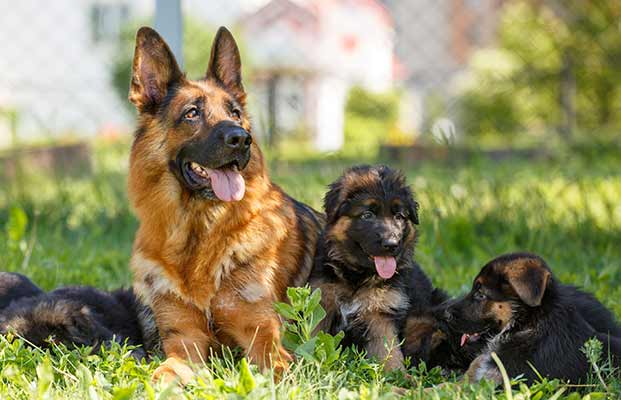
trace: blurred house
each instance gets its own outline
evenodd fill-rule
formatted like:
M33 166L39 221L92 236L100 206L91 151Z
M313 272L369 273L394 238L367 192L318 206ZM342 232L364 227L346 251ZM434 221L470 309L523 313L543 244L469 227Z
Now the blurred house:
M499 19L500 8L507 0L444 0L432 2L425 0L381 0L395 20L395 51L403 67L403 84L408 90L407 103L402 113L406 126L405 130L413 129L420 132L424 123L431 125L429 118L438 116L430 115L429 104L430 96L446 102L448 115L440 116L451 119L456 79L467 69L469 58L476 49L493 44Z
M323 151L336 150L343 146L345 101L349 90L355 84L374 91L388 90L392 85L394 76L393 23L388 11L376 0L335 0L311 1L272 0L255 12L244 16L238 24L243 31L246 45L253 62L253 74L251 78L259 117L258 126L269 134L273 141L276 134L300 131L309 133L316 148Z
M429 95L438 93L450 102L454 80L466 67L472 49L493 41L498 10L503 0L443 0L435 2L416 0L182 0L184 14L206 21L210 26L238 24L251 66L253 75L246 76L256 131L275 141L278 134L307 133L319 150L333 150L342 147L345 103L350 88L357 84L369 90L380 91L405 84L407 90L401 113L405 131L419 130L429 115L426 105ZM126 100L115 91L112 80L112 63L119 56L118 40L122 27L132 20L148 20L154 14L155 0L58 0L51 2L24 0L4 5L0 18L0 146L8 143L14 125L21 140L70 134L80 136L108 132L128 132L133 124L133 116ZM14 115L18 124L11 124Z
M16 132L20 139L36 139L54 137L60 133L82 135L126 125L130 122L129 114L110 84L109 63L114 54L118 31L129 15L129 7L123 2L109 2L61 0L46 2L34 0L23 0L18 2L6 2L0 15L0 48L2 52L0 59L0 112L9 110L17 116ZM5 121L0 123L0 145L7 145L10 139L9 128Z

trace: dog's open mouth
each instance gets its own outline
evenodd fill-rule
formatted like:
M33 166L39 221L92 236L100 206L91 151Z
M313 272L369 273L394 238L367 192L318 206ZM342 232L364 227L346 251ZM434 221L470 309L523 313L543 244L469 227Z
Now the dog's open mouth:
M464 347L466 344L470 343L474 343L481 339L482 334L480 333L463 333L460 339L460 347Z
M238 162L234 161L215 169L208 168L195 162L188 162L183 165L183 173L184 177L189 184L194 187L206 190L211 189L217 198L223 201L238 201L242 199L245 193L245 182L240 172Z

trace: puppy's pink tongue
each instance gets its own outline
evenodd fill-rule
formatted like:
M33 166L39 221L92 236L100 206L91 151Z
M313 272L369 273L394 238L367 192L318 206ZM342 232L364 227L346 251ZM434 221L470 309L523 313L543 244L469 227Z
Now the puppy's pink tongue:
M208 171L211 182L212 188L215 194L220 200L227 201L238 201L243 198L245 191L245 183L244 179L238 171L230 168L216 170L216 169Z
M468 342L469 336L470 335L463 333L460 340L460 347L462 347Z
M385 257L375 256L374 259L376 270L379 276L384 279L388 279L392 277L395 273L396 269L396 259L393 257Z

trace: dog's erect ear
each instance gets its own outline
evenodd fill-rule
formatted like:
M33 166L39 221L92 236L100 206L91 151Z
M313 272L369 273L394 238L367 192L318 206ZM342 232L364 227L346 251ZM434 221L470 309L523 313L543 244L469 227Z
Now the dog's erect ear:
M238 99L238 101L243 102L245 98L242 82L241 59L238 47L231 33L224 27L220 27L216 35L212 45L211 54L206 77L217 81L234 94Z
M408 208L409 218L413 224L418 225L419 223L419 217L418 213L419 207L419 203L413 200L412 201L410 196L410 200L408 202Z
M540 306L551 274L549 270L541 259L525 256L511 261L504 266L504 274L508 282L523 302L532 307Z
M156 31L148 27L142 27L137 31L130 89L128 98L136 107L140 111L146 111L161 103L165 97L170 85L180 80L183 76L171 51L166 43Z

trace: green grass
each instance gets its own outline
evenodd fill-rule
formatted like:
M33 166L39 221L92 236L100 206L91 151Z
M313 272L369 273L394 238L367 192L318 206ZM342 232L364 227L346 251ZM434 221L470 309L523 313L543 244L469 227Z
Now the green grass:
M442 165L436 164L398 165L405 171L421 206L420 238L415 256L435 284L456 295L465 291L482 265L494 256L508 251L527 250L540 254L547 260L560 280L589 289L620 317L621 307L621 157L612 153L602 157L559 152L554 160L534 162L515 159L497 163L482 159L464 164ZM325 367L304 359L297 362L279 384L231 356L209 359L196 382L185 389L150 384L149 376L160 361L140 365L129 355L127 349L116 347L91 356L88 351L59 348L47 352L26 349L20 339L0 339L0 398L161 398L185 396L191 398L249 397L254 398L388 398L396 396L390 388L399 383L409 388L405 398L507 398L503 388L493 389L490 384L464 385L453 383L426 392L422 389L454 378L443 378L437 370L427 371L423 366L412 371L416 380L404 383L402 377L380 373L381 367L347 350L338 361ZM20 182L0 182L0 259L3 270L23 272L45 289L72 284L86 284L108 289L130 284L131 278L127 265L137 224L126 198L127 145L96 145L94 175L82 178L64 179L33 175ZM349 164L378 161L333 158L271 161L271 176L293 196L319 209L326 186ZM529 387L518 383L513 386L513 398L579 398L592 391L591 398L615 397L621 390L621 380L605 376L606 387L596 379L579 394L557 381L546 381Z

